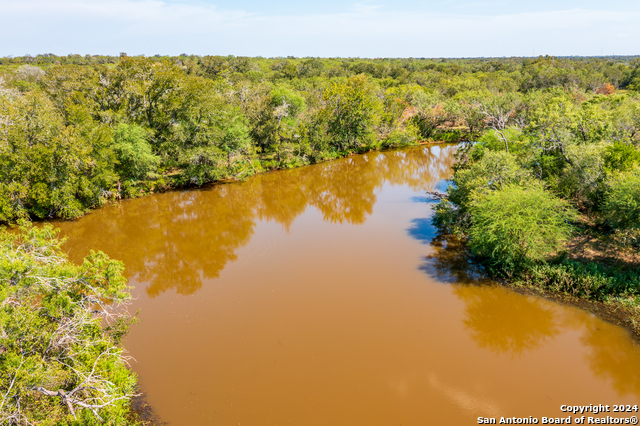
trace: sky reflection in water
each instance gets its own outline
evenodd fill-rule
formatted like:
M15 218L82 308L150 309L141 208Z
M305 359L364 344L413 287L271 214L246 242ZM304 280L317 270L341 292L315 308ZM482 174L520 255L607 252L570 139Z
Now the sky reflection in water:
M576 309L566 308L543 299L516 294L488 280L457 240L437 235L431 223L433 202L427 202L426 191L445 190L451 171L455 147L443 146L370 153L299 169L263 174L241 183L212 185L196 190L170 192L108 206L74 222L55 222L69 240L65 246L74 260L78 261L92 249L99 249L125 263L143 321L133 327L125 345L138 362L133 366L152 404L163 419L174 424L316 424L320 425L471 424L477 415L558 415L559 403L629 403L640 398L640 351L623 331Z

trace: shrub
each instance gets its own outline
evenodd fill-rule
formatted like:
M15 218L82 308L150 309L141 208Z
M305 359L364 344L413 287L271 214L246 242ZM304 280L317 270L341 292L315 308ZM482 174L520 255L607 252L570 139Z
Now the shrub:
M508 275L523 268L545 260L561 247L570 234L571 228L569 223L575 216L575 210L565 201L557 198L538 185L521 186L510 184L502 189L490 192L478 199L471 209L472 226L469 232L470 246L474 253L488 259L491 266L497 266Z
M128 317L122 307L130 297L121 262L111 260L102 252L92 252L81 265L70 264L60 248L61 243L52 227L48 225L41 228L23 226L20 234L0 230L0 359L0 393L4 396L0 406L0 424L38 425L69 424L78 425L105 424L118 425L127 424L126 418L136 378L125 366L125 358L119 344L126 331Z
M614 141L613 145L607 146L604 158L604 168L611 172L616 171L626 171L634 167L634 165L640 164L640 151L633 145L618 141Z
M637 169L633 172L618 175L610 181L610 188L607 194L603 209L605 217L612 228L617 229L640 229L640 170Z
M563 198L572 199L577 203L581 205L593 206L601 195L601 185L604 178L603 161L603 153L611 147L604 143L593 143L591 144L571 144L566 147L566 155L570 162L562 161L559 157L555 157L556 162L560 162L561 166L555 175L548 175L546 180L554 192L563 196Z
M508 127L503 132L504 136L508 141L509 147L509 151L514 154L518 154L526 150L530 144L527 138L518 127ZM492 151L505 151L505 146L504 142L495 130L489 130L479 138L480 145L484 149Z
M525 281L532 281L537 285L552 291L567 293L576 296L581 296L601 299L606 292L607 287L611 287L611 280L607 276L596 270L590 270L584 265L573 262L554 265L543 264L532 267L525 276Z
M392 130L383 142L382 141L382 146L387 147L394 147L411 145L416 143L417 137L416 131L414 126L407 126L407 128L401 128Z
M640 248L640 169L635 169L634 171L617 175L610 181L603 208L603 216L606 222L611 228L615 234L617 240L624 246L631 246L636 248Z
M535 265L522 276L522 280L526 283L531 283L548 289L552 291L567 293L576 296L586 297L602 301L607 295L624 294L637 294L640 289L640 275L636 270L620 271L593 263L584 264L573 260L565 259L557 264L543 264Z
M436 214L434 218L434 224L442 230L455 233L463 233L467 231L470 225L469 211L473 203L478 197L495 190L500 189L509 184L515 184L532 179L529 172L521 168L514 157L504 151L500 152L485 151L482 156L470 165L463 168L458 168L447 191L449 195L447 200L442 200L436 207ZM471 148L471 155L478 152Z

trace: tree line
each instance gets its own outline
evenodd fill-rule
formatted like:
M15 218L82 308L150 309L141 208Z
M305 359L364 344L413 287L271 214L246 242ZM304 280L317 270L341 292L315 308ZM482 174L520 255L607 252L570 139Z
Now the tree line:
M420 59L255 58L183 55L175 57L48 56L0 58L0 222L12 222L20 218L75 217L110 200L136 196L177 186L199 185L223 179L241 179L261 171L305 165L358 152L434 140L476 140L489 130L501 140L507 140L515 130L535 124L546 139L552 138L559 122L571 115L571 130L585 140L610 137L626 143L636 137L640 60L631 57L591 58Z
M511 284L535 287L605 302L616 303L618 308L630 309L627 319L637 333L640 301L640 166L640 104L636 93L631 90L619 90L609 82L592 93L559 87L523 92L506 93L480 106L488 130L474 143L465 143L459 151L452 183L436 208L435 224L445 231L462 237L468 248L492 275L503 278Z
M492 275L509 279L512 284L531 285L603 301L618 301L621 308L638 309L640 280L637 268L640 240L640 60L634 57L586 58L421 59L257 58L182 55L175 57L56 56L52 54L0 59L0 223L12 223L27 218L73 218L110 201L177 187L245 177L268 170L295 167L362 152L428 141L461 142L451 185L436 208L435 223L445 232L457 235ZM120 343L131 320L123 309L130 298L120 263L93 252L79 266L68 261L51 227L34 228L24 223L20 232L0 231L0 264L0 419L7 424L132 424L129 401L135 394L135 375L128 369ZM372 209L377 164L360 162L361 168L348 164L348 185L356 186L348 212L330 208L342 193L334 166L319 191L305 179L303 168L286 187L274 176L281 197L295 200L276 209L254 208L260 193L243 199L230 193L224 212L229 227L239 231L233 239L212 240L225 254L211 259L203 270L213 277L252 234L254 215L259 213L287 225L310 202L331 220L359 223ZM400 181L422 187L411 175L429 161L418 156L394 173ZM148 291L152 296L178 284L157 277ZM156 253L151 245L131 267L140 272ZM187 294L199 288L196 278L177 289ZM200 234L211 229L204 220L189 231ZM126 218L112 217L106 225Z

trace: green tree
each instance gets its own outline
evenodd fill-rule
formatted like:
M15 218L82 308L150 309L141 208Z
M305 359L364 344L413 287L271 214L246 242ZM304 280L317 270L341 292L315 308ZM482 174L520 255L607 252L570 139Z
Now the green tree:
M545 154L550 154L555 155L569 163L571 160L567 157L566 150L567 145L573 143L575 139L575 133L571 131L576 128L577 116L576 106L573 101L566 93L559 90L554 90L528 98L532 104L530 105L529 118L530 122L528 128L533 135L536 142L537 148Z
M184 106L185 113L181 120L172 126L173 151L177 161L176 165L182 168L182 177L191 183L198 185L225 177L236 176L245 176L256 172L253 160L255 146L249 135L247 120L242 112L241 107L232 105L227 97L220 93L216 83L198 78L189 78L184 92L189 95Z
M238 115L231 118L218 145L221 150L226 153L227 159L227 167L231 170L232 162L235 156L246 154L251 147L251 141L248 128L244 122L241 116Z
M273 132L273 137L266 140L275 140L267 149L276 151L278 164L282 164L283 158L283 154L291 151L296 141L295 135L298 125L298 117L305 108L305 102L303 97L296 93L283 87L278 87L271 92L267 114L271 117Z
M154 176L160 161L159 157L153 154L151 146L147 141L148 136L145 130L138 126L124 123L120 123L114 131L114 142L113 147L118 159L119 164L116 166L116 170L122 179L134 179L138 180L148 178Z
M474 92L464 94L467 96L461 96L458 100L460 107L460 116L462 120L467 126L469 134L473 139L480 131L484 129L486 117L481 108L481 94Z
M462 234L467 232L472 224L470 211L476 200L485 195L503 188L507 185L525 183L533 178L530 171L521 167L514 156L502 151L495 152L484 149L482 145L478 144L472 148L470 156L476 160L466 164L459 163L452 179L452 184L447 189L448 197L440 202L436 207L436 214L434 218L434 224L438 227L449 232Z
M573 123L571 124L572 128L572 132L576 135L577 139L585 143L591 143L600 141L607 138L610 134L610 130L612 121L610 115L610 111L602 100L602 97L596 97L583 102L576 111Z
M113 168L114 159L109 132L105 126L84 123L73 126L65 126L63 118L44 94L37 91L31 91L8 102L0 102L0 113L11 125L5 125L0 133L0 165L0 191L9 198L2 200L3 221L9 221L27 212L41 218L57 216L68 218L80 216L90 207L99 205L108 197L116 178Z
M412 105L416 110L411 119L416 126L420 135L423 140L430 140L434 135L439 126L443 125L448 121L452 120L451 110L442 98L437 96L419 92L413 95Z
M508 274L521 270L522 268L547 259L556 251L562 248L563 244L569 237L571 230L570 222L576 217L575 211L567 202L556 197L538 185L521 186L517 185L506 185L504 188L490 192L478 198L471 209L472 225L469 231L469 243L473 253L489 259L491 265Z
M606 147L604 155L604 167L610 172L621 171L623 172L629 170L639 163L640 165L640 149L639 149L632 145L624 142L615 141L613 144Z
M551 167L544 170L546 181L552 191L566 199L573 200L574 204L580 208L592 208L596 207L602 192L602 183L605 177L605 170L603 158L603 154L608 147L606 143L593 143L589 144L573 144L566 146L565 150L568 162L562 160L557 157L551 156L546 157L552 163Z
M609 117L611 132L610 138L616 141L635 144L636 146L640 145L640 99L636 96L621 95L623 96L611 96L607 97L610 103L609 107L610 111Z
M374 126L377 120L377 112L380 108L379 102L373 90L372 84L367 77L361 74L350 78L341 83L331 83L325 90L323 94L324 106L320 113L321 120L326 124L331 145L341 151L349 149L356 149L361 146L365 146L374 142Z
M522 101L516 93L510 93L508 94L498 94L489 98L480 104L479 110L485 117L485 121L488 127L492 129L503 144L507 153L509 152L509 140L507 130L512 126L522 127L522 123L519 119L523 118L519 111L522 107Z
M187 90L189 80L180 66L168 61L153 62L143 58L126 58L118 64L117 71L123 78L122 90L123 102L129 121L151 130L151 137L149 141L157 150L171 152L176 142L172 137L174 124L185 119L187 107L194 99L194 92Z
M531 173L520 166L514 156L502 151L487 151L481 153L482 157L467 168L459 169L452 179L454 185L448 187L449 199L467 212L474 200L484 193L501 189L507 185L526 182L532 178Z

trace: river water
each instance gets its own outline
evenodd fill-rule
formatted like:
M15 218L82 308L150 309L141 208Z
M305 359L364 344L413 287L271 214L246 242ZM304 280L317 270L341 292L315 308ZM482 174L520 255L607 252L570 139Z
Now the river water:
M438 238L430 222L432 206L424 191L446 188L456 147L433 146L367 154L298 169L263 174L241 182L159 194L104 207L76 221L54 223L68 239L65 247L76 262L94 248L123 261L136 299L131 310L140 310L140 323L133 327L125 342L142 387L159 418L173 425L475 425L478 417L567 417L560 405L637 404L640 399L640 349L622 329L602 321L588 313L539 298L517 294L483 279L454 241Z

